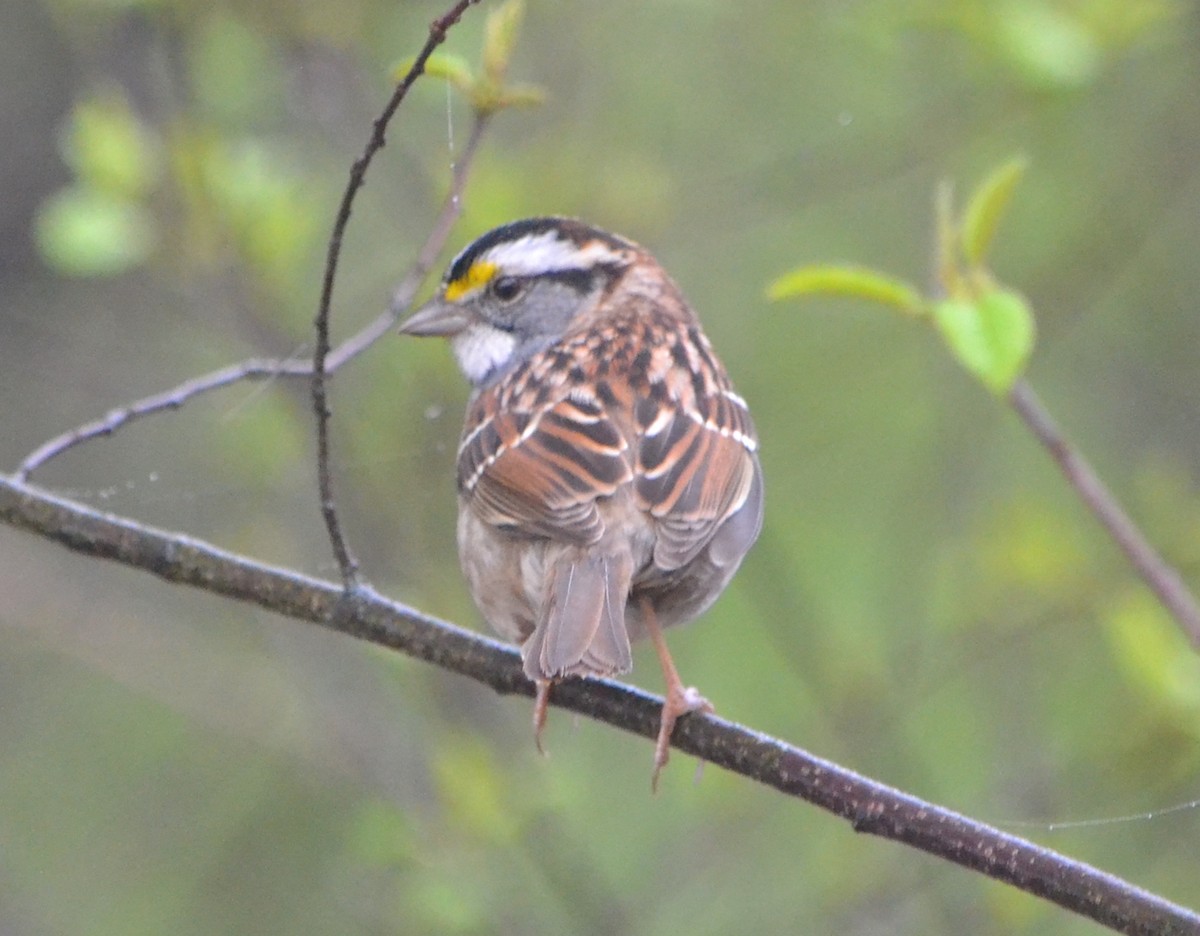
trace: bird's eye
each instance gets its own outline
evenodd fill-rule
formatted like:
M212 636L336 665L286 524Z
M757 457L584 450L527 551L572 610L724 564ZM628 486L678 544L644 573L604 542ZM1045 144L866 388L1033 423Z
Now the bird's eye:
M490 291L495 298L501 302L508 303L515 301L524 291L524 283L520 278L512 276L499 276L492 282Z

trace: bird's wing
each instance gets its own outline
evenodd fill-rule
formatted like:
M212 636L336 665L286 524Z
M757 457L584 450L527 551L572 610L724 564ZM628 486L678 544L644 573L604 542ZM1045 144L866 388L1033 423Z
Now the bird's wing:
M563 398L527 407L518 406L519 399L510 398L500 404L494 395L483 394L473 407L468 431L460 447L458 459L459 489L480 518L497 527L581 545L598 542L605 528L596 504L598 498L610 495L633 478L627 442L595 397L576 389Z
M684 567L712 542L727 520L739 516L729 535L722 537L722 554L713 558L739 560L758 534L762 516L761 474L756 454L757 442L745 402L726 386L689 380L683 392L653 394L640 400L634 413L640 437L635 465L635 489L641 506L657 521L657 540L654 555L655 565L667 572Z

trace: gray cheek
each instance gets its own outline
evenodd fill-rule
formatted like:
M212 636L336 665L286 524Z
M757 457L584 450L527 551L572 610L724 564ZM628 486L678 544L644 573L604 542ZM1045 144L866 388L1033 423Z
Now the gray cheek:
M515 322L517 330L529 338L544 337L555 338L565 333L570 323L594 297L594 293L582 293L567 283L545 281L533 285L521 304L519 320Z

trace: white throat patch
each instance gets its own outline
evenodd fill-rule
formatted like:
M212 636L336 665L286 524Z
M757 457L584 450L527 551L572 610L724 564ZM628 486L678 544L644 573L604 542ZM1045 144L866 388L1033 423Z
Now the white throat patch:
M478 385L490 374L509 360L515 350L516 340L512 334L483 323L476 323L454 336L451 342L453 351L461 369L472 385Z

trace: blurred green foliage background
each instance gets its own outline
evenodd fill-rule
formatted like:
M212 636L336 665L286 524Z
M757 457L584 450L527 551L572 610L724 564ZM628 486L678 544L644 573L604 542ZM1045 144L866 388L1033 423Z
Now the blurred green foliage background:
M931 331L851 301L766 302L766 283L800 263L852 260L924 283L930 276L933 190L943 177L968 184L1017 151L1032 161L994 252L994 269L1037 309L1040 336L1030 380L1156 543L1200 585L1200 159L1200 12L1170 0L867 0L800 4L703 0L530 1L511 76L547 89L544 106L501 115L487 139L452 247L503 220L543 212L576 214L648 244L687 291L759 423L769 498L764 536L717 608L670 640L681 670L723 713L915 793L1021 833L1191 906L1200 905L1200 810L1057 831L1049 823L1143 813L1200 798L1200 663L1013 416L952 362ZM1100 931L1048 905L892 843L856 837L843 822L710 769L698 784L679 755L651 798L648 743L552 712L546 760L532 749L528 704L359 643L92 561L0 527L0 932L15 934L605 933L1080 934ZM54 434L183 379L246 357L308 354L327 234L348 171L389 91L391 69L417 50L442 3L368 0L16 0L0 11L0 389L0 471ZM306 385L239 386L70 453L34 478L90 503L318 575L334 575L317 510ZM466 389L442 345L387 338L334 381L338 487L349 535L376 587L434 614L478 623L456 569L452 461ZM355 209L335 298L335 332L343 336L378 313L428 231L471 116L440 82L426 80L403 108ZM452 33L445 52L476 58L489 0ZM659 689L652 653L639 648L634 681Z

